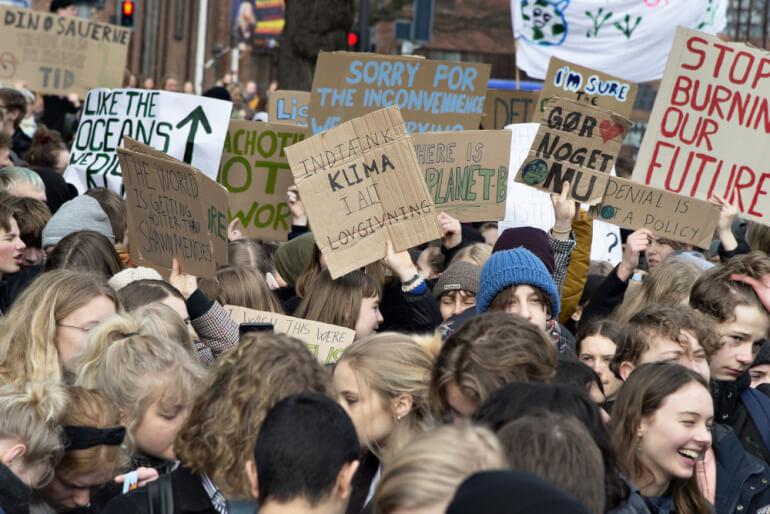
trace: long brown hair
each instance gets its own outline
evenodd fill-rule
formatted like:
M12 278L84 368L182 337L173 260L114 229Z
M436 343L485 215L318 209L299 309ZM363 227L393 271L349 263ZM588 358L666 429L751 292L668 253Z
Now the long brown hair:
M203 392L197 399L185 424L178 435L174 448L177 457L183 465L198 473L207 473L226 496L233 498L251 498L251 490L244 472L244 465L252 457L257 434L268 411L280 400L290 395L310 391L331 394L330 376L302 342L289 336L271 333L255 333L244 336L237 347L221 356L213 369L211 380Z
M328 270L323 270L314 279L293 316L309 320L317 321L354 329L358 318L361 302L364 298L381 297L382 292L380 285L372 276L360 270L356 270L334 280Z
M659 409L666 398L690 383L698 383L708 390L708 385L701 375L681 365L663 362L657 362L640 366L630 376L618 393L608 428L616 450L619 461L628 475L640 486L645 485L640 481L652 479L652 473L641 461L636 449L638 445L637 433L644 417L651 416ZM672 496L677 514L699 514L711 511L710 506L699 490L696 473L688 479L672 479L671 484Z

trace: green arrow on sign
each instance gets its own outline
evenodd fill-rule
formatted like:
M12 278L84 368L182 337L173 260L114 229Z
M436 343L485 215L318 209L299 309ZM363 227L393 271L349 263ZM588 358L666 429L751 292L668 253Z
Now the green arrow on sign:
M191 165L194 149L194 143L199 125L200 123L207 134L211 133L212 129L208 119L206 116L202 106L198 106L176 125L176 128L181 128L187 124L191 124L187 139L185 152L183 161Z

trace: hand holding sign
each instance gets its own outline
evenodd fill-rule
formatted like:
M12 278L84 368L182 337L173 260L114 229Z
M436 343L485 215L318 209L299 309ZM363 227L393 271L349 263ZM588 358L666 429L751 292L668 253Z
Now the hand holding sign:
M197 288L197 277L184 273L178 259L174 258L172 261L172 268L168 282L179 291L186 300L194 293Z
M640 254L646 250L654 237L651 231L643 228L636 231L629 235L624 248L622 260L617 270L618 278L622 281L627 281L631 276L639 264Z
M402 283L411 279L417 275L418 271L412 260L409 251L395 252L393 244L389 239L386 243L386 256L382 259L382 263L390 269L399 279Z
M443 212L440 212L437 218L442 230L442 245L448 249L454 248L461 244L462 240L462 233L460 221Z
M572 221L575 217L578 208L577 203L568 198L568 192L570 189L570 183L565 181L562 190L560 194L551 194L551 199L554 208L555 222L553 229L554 235L567 236L563 239L567 239L572 229Z

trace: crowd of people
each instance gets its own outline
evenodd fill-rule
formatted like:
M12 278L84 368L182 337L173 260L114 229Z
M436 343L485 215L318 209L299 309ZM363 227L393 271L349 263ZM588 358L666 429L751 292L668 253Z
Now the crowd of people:
M93 188L80 195L63 177L78 99L39 97L21 88L0 88L0 514L52 513L375 514L555 513L626 514L770 514L770 227L741 220L737 209L723 198L713 198L722 210L710 248L691 247L641 229L623 234L623 257L617 266L591 261L592 219L564 194L552 196L555 223L549 231L524 226L499 232L497 222L463 223L444 212L437 215L442 238L399 253L389 241L382 260L333 280L315 242L302 199L293 187L286 194L294 225L286 243L245 238L236 221L228 227L228 262L211 277L193 277L177 260L164 272L132 263L125 201L113 191ZM226 305L271 312L344 327L356 335L334 363L322 364L303 342L270 329L248 332L230 317ZM243 116L253 118L260 109L255 84L237 91ZM162 87L180 88L171 78Z

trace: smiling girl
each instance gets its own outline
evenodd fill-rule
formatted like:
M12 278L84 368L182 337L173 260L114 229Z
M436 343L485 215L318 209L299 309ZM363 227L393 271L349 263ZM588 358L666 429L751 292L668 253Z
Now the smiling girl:
M644 365L635 370L620 389L608 427L614 442L619 459L629 478L639 489L652 514L698 514L711 512L711 507L700 492L695 472L696 466L712 442L711 430L713 411L707 383L703 377L682 365L658 362Z

